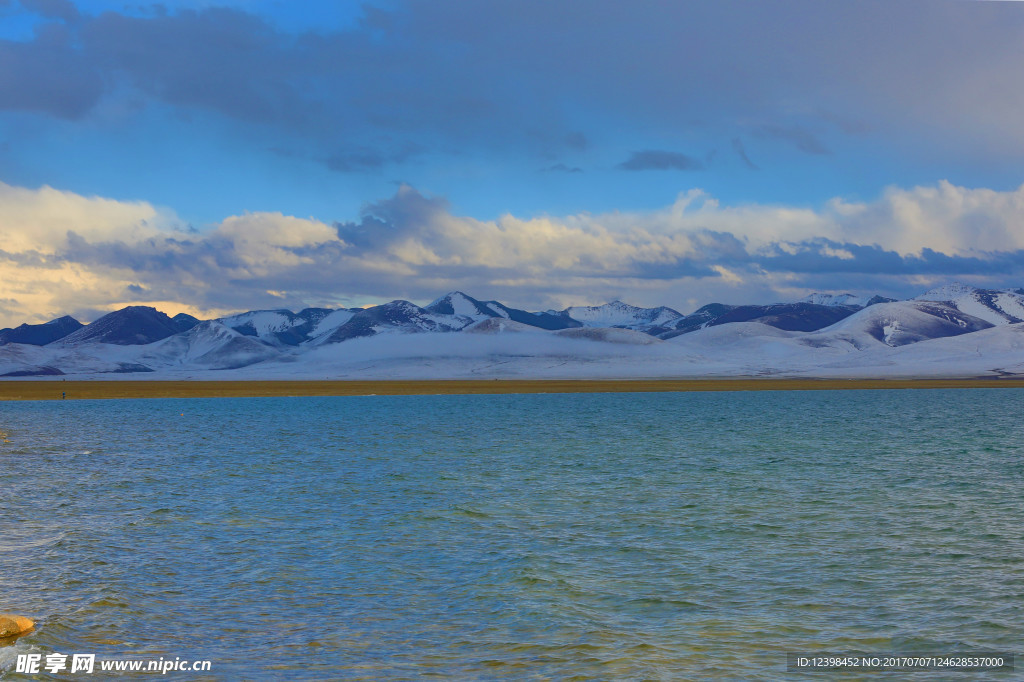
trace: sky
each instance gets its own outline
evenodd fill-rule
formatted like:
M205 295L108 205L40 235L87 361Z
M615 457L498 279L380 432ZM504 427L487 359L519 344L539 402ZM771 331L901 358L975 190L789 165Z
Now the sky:
M453 290L531 310L623 300L638 305L667 305L685 313L707 303L763 303L794 300L814 291L907 297L952 280L994 288L1024 287L1024 3L974 0L629 0L371 0L364 2L257 0L180 0L163 4L106 0L0 0L0 327L72 314L85 322L129 304L207 318L250 309L365 306L399 298L422 304Z

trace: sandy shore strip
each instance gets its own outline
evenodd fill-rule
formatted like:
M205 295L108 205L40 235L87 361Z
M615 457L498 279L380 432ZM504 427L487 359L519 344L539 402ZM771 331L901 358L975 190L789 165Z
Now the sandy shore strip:
M356 380L289 381L285 380L249 381L141 381L40 381L10 380L0 381L0 400L121 399L148 398L267 397L386 395L476 394L630 392L681 392L704 391L972 388L1024 388L1024 379L797 379L757 378L710 378L706 379L596 380Z

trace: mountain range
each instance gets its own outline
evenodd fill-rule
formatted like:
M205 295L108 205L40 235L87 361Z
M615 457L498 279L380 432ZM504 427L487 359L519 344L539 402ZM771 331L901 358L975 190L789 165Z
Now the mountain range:
M617 301L601 305L532 312L452 292L423 307L401 300L367 308L251 311L204 322L184 313L171 317L151 307L132 306L110 313L85 326L67 315L46 323L0 330L0 376L146 375L200 376L215 370L253 378L317 377L606 376L783 375L805 376L976 375L1014 376L1024 365L1024 353L1016 353L1024 339L1024 289L987 290L956 283L930 290L909 300L816 293L795 302L760 305L709 304L687 315L669 307L641 308ZM933 356L953 360L935 363Z

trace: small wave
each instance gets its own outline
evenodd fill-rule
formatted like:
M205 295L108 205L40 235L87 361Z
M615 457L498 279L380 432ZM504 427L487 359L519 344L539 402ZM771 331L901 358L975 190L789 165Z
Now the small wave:
M53 536L47 537L7 538L0 539L0 552L15 552L27 549L48 546L58 543L66 537L67 533L62 531Z
M491 518L491 515L467 506L454 505L450 508L453 515L462 516L470 518Z
M23 638L14 637L3 640L0 640L0 677L4 677L3 673L13 671L16 665L18 656L30 653L46 653L36 645ZM8 646L7 642L12 642Z

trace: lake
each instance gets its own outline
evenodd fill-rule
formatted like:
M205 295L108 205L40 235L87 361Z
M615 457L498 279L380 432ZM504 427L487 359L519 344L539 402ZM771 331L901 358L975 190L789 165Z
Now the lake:
M545 679L779 679L789 652L1015 652L1024 636L1024 390L920 390L127 400L0 402L0 610L36 618L37 630L0 649L0 670L14 671L17 654L94 653L97 659L210 660L210 672L182 674L181 679Z

